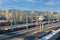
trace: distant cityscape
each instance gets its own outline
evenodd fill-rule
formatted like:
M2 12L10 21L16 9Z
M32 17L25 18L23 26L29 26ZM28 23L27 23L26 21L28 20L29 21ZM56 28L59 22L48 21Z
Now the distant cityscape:
M7 19L5 20L9 20L13 18L14 19L15 18L17 20L21 20L26 18L26 13L28 18L29 16L30 20L32 16L33 18L39 16L47 16L52 17L59 18L60 16L59 17L60 12L56 12L44 11L36 11L32 10L34 11L23 10L13 9L10 9L6 10L0 10L0 20ZM2 17L3 17L3 18L2 19Z
M24 10L12 9L10 9L6 10L0 10L0 25L3 21L3 25L5 21L5 23L8 22L7 24L11 24L10 23L12 19L14 25L14 23L18 24L18 22L21 23L27 23L25 22L31 23L37 20L39 18L37 17L44 19L41 21L46 21L51 20L49 21L54 20L60 20L60 12L56 12L44 11L38 11L32 10L34 11ZM27 21L26 22L26 20L27 20Z

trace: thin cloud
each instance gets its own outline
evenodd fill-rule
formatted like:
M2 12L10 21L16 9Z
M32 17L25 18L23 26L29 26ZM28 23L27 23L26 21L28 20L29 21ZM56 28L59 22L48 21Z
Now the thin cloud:
M49 6L54 5L55 5L59 3L60 2L54 1L50 1L45 3L47 5L51 5Z
M16 1L18 0L14 0L12 1Z
M12 0L15 2L19 2L21 0Z
M3 3L3 1L0 1L0 5L4 4Z
M37 2L34 0L27 0L25 1L32 2Z

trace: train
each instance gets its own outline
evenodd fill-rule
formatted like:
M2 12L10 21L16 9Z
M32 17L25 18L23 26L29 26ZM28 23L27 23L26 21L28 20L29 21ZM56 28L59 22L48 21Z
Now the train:
M0 26L7 26L11 25L11 20L0 20ZM26 22L26 20L21 20L23 21L17 20L19 21L12 21L13 26L14 25L19 24L25 24ZM29 20L28 23L31 23Z
M8 20L0 20L0 26L8 26L10 23Z
M0 26L7 26L11 25L11 20L0 20ZM21 24L25 24L26 22L26 20L20 20L22 21L18 20L16 21L12 21L13 26L14 25ZM53 23L51 22L53 21L47 22L49 21L45 21L47 23L43 23L46 24ZM60 21L56 20L54 21L52 22L54 23L60 22ZM29 20L28 23L31 23L31 20ZM34 23L37 21L33 20L33 24ZM44 21L43 21L43 22L44 22Z

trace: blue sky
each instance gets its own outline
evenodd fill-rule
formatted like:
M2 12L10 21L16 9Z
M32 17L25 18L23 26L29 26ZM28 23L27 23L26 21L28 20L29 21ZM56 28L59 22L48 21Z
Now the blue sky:
M60 0L0 0L0 9L9 9L14 8L18 9L31 10L46 11L48 11L46 10L51 11L60 11Z

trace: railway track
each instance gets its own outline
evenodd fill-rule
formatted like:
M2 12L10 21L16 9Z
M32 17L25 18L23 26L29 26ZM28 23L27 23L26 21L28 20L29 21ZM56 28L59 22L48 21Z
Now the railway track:
M36 28L29 28L31 29L26 29L13 32L6 33L4 34L0 34L3 36L0 36L0 40L9 40L7 39L11 40L15 38L19 38L17 39L22 38L24 40L30 40L34 39L35 40L43 34L46 32L36 32ZM49 30L53 29L53 28L57 28L55 27L54 26L52 29L52 26ZM58 25L58 27L59 27L59 26ZM40 30L39 29L39 31L40 31Z

